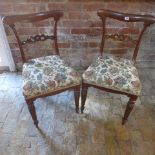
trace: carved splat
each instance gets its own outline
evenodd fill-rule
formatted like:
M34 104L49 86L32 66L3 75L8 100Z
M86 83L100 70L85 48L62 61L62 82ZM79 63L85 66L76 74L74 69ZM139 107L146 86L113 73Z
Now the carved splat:
M50 35L46 35L43 34L39 35L31 36L25 40L21 42L23 46L24 45L28 43L33 43L39 41L44 41L48 39L54 40L54 36L52 35L48 36Z
M136 41L130 37L131 36L120 34L111 34L109 35L105 35L105 39L111 39L119 41Z
M39 41L43 41L47 39L50 39L54 41L55 49L55 54L59 55L59 52L57 40L57 24L59 20L63 15L63 12L60 10L52 10L50 11L34 13L30 14L16 15L3 16L2 19L3 23L4 23L10 26L10 27L13 31L17 40L21 54L23 64L24 63L27 61L24 52L22 45L24 45L28 43L33 43ZM44 34L31 36L25 40L21 40L16 29L16 23L32 23L40 21L51 18L52 18L54 22L54 25L50 27L54 28L53 29L53 34L49 36Z
M97 13L100 18L102 22L102 39L101 43L100 50L101 55L103 55L103 51L105 43L105 39L108 38L115 39L113 40L126 41L130 41L135 42L135 48L133 54L132 59L135 63L137 56L141 40L144 33L144 32L148 26L155 23L155 17L151 15L145 15L131 14L119 12L112 11L110 10L101 9L97 11L99 12ZM140 31L138 36L137 34L137 40L132 39L130 36L123 34L106 35L107 23L107 18L110 18L115 20L113 21L119 20L117 21L128 22L135 22L139 23L139 22L144 24L143 28Z

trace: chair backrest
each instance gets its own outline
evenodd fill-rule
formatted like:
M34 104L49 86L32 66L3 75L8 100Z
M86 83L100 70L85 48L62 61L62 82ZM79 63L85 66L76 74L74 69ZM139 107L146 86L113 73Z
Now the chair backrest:
M105 35L106 27L106 19L109 18L110 18L125 22L144 22L143 27L139 35L138 40L136 40L136 43L132 59L135 63L136 62L136 58L138 53L140 43L145 30L146 30L147 27L154 23L155 23L155 17L150 15L141 15L131 14L116 12L110 10L106 10L102 9L97 12L97 13L100 18L101 18L102 22L102 38L100 50L101 55L103 55L103 52L105 40L106 38L110 38L115 40L124 41L132 41L132 38L130 36L126 35L119 34L109 35Z
M23 49L23 45L27 44L28 43L33 43L39 41L44 41L48 39L54 40L55 47L55 51L58 56L59 54L59 52L57 40L57 23L62 16L63 16L63 12L58 10L53 10L55 11L50 11L37 13L29 14L19 15L3 16L2 19L3 23L10 26L13 31L17 40L21 54L22 60L24 64L26 62L26 58ZM15 25L17 23L24 22L28 23L29 22L36 22L47 19L49 18L53 18L54 20L54 28L53 35L43 35L45 34L31 36L25 40L23 42L20 38L17 32Z

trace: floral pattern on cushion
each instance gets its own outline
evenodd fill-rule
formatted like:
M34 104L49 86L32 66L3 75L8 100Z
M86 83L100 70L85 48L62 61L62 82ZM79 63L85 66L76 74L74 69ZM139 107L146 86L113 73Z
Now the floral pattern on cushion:
M110 57L106 56L107 57L98 57L88 68L84 73L82 77L83 77L84 82L89 83L87 84L92 84L103 87L113 89L111 90L116 90L139 96L141 92L142 86L141 88L141 83L139 79L137 70L136 68L131 61L126 59L114 57Z
M76 85L79 85L81 82L81 78L79 74L73 69L66 64L59 56L55 55L51 56L49 56L33 59L29 60L28 62L23 65L23 73L22 71L23 79L23 91L26 98L30 98L38 96L44 94L53 92L57 90L69 87Z

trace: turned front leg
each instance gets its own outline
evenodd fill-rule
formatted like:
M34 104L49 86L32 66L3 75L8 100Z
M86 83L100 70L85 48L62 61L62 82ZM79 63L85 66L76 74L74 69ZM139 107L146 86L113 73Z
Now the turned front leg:
M83 84L82 86L81 97L81 113L83 113L85 107L85 103L87 95L88 87Z
M75 103L76 109L76 113L79 113L79 105L80 91L80 86L78 86L74 88L74 93Z
M26 100L28 108L29 111L34 122L34 123L38 129L38 122L36 114L35 105L34 107L34 102L29 100Z
M130 97L129 101L128 101L124 115L123 119L122 120L122 125L124 125L126 123L129 116L133 108L138 97L136 96L132 97Z

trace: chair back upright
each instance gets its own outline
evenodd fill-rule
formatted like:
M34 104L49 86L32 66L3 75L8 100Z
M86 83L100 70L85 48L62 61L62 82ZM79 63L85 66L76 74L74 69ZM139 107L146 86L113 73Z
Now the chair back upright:
M48 39L50 39L54 41L55 48L55 52L58 56L59 54L59 52L57 38L57 23L62 16L63 16L63 12L59 10L53 10L55 11L51 11L36 13L31 14L17 15L3 16L2 19L3 23L9 26L13 31L17 40L19 47L22 59L23 64L24 63L27 61L23 49L23 45L30 43L33 43L39 41L44 41ZM54 20L54 22L53 35L47 35L43 34L39 35L39 34L32 36L23 41L20 38L16 29L15 24L18 23L24 22L28 23L30 22L32 23L47 19L49 18L53 18Z
M140 43L145 30L146 30L147 27L154 23L155 23L155 17L151 15L145 15L129 14L125 13L117 12L114 11L101 9L97 13L100 18L102 21L102 37L100 49L100 54L103 55L103 51L106 37L107 38L110 38L115 40L124 41L135 41L135 40L132 40L132 38L126 35L115 34L113 35L105 35L106 27L106 19L109 18L110 18L124 22L141 22L143 23L143 27L140 33L139 34L138 39L136 41L136 46L135 44L134 52L132 58L133 61L136 62L137 55L139 50Z

